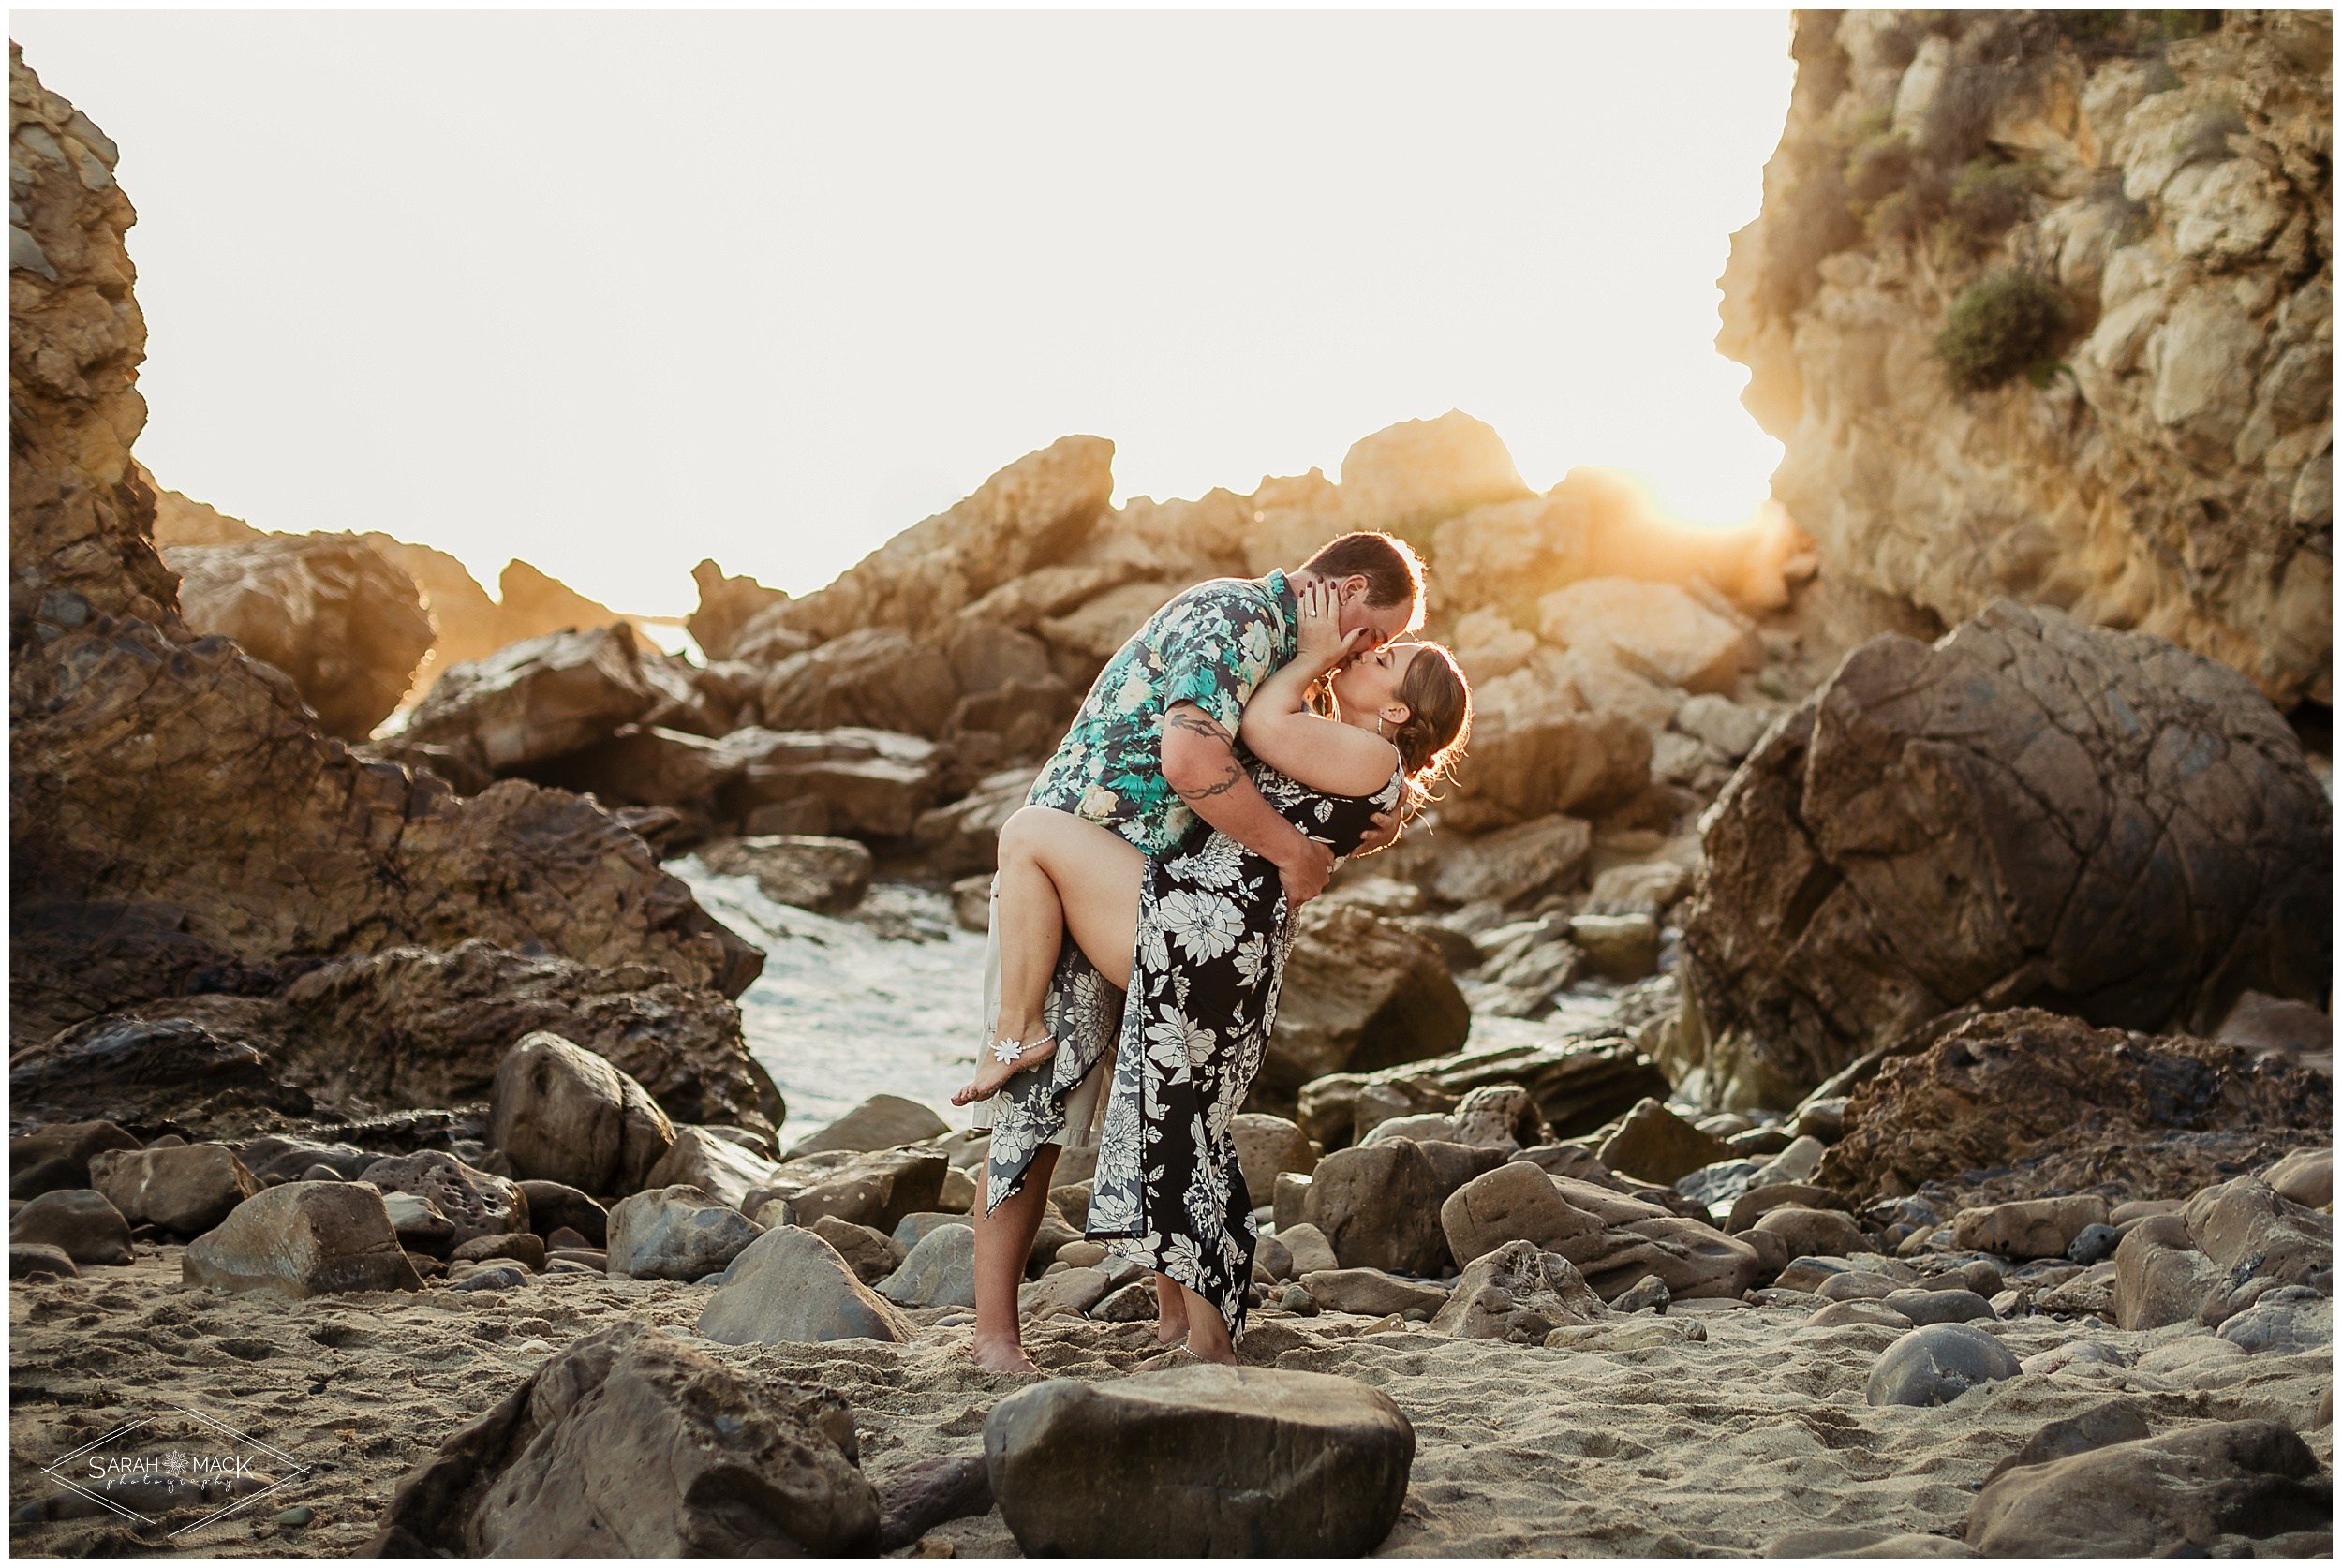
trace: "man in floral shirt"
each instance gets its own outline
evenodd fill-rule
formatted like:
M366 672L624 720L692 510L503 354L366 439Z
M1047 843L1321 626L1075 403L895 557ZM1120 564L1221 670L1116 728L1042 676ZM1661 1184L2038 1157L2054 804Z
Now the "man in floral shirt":
M1296 573L1208 581L1172 599L1130 639L1097 677L1061 744L1034 784L1028 801L1104 825L1149 855L1172 849L1197 817L1276 864L1293 910L1320 894L1332 869L1331 851L1291 825L1255 790L1236 747L1243 706L1259 684L1298 651L1295 586L1324 580L1337 590L1342 633L1363 629L1372 648L1421 625L1421 565L1404 542L1376 532L1337 538ZM1063 1140L1090 1145L1108 1072L1098 1071L1119 1036L1122 998L1067 940L1050 986L1046 1011L1059 1049L1048 1061L1011 1078L975 1118L994 1133L976 1219L976 1360L994 1370L1032 1370L1017 1335L1016 1290L1045 1210L1048 1182ZM983 1007L988 1040L999 1004L997 921ZM1181 1292L1159 1279L1159 1302L1184 1303ZM1185 1333L1185 1323L1166 1316L1160 1331L1170 1339ZM1368 844L1377 849L1397 836L1393 819Z

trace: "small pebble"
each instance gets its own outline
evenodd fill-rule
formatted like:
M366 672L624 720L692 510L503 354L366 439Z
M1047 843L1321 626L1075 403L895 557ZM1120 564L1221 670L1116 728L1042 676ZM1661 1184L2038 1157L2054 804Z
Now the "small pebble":
M306 1505L297 1505L281 1510L275 1516L275 1524L288 1529L298 1529L305 1527L313 1522L315 1516L313 1509Z
M1296 1284L1285 1287L1277 1299L1277 1305L1282 1310L1303 1316L1316 1316L1320 1309L1314 1297L1302 1286Z

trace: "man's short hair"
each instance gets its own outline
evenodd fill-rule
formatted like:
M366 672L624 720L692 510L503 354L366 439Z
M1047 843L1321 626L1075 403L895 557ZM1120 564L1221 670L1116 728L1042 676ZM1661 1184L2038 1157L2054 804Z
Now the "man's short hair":
M1384 532L1363 531L1342 535L1327 543L1304 564L1303 570L1325 579L1338 580L1356 575L1365 577L1370 584L1366 603L1376 609L1412 602L1416 610L1411 625L1421 624L1424 591L1423 565L1414 549L1403 540Z

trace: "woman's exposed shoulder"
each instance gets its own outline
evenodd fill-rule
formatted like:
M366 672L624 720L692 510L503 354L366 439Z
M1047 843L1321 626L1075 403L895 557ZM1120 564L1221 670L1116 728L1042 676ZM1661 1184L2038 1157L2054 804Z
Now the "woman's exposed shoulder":
M1310 745L1300 760L1301 768L1285 770L1299 782L1324 793L1354 797L1372 796L1386 788L1399 769L1401 758L1396 747L1368 731L1326 717L1311 718Z

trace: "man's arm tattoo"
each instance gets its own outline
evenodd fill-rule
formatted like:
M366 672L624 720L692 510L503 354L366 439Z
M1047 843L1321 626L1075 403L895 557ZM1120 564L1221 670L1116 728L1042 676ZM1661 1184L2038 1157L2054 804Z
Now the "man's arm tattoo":
M1228 732L1208 715L1195 708L1182 708L1172 711L1166 717L1166 724L1233 746L1233 741Z
M1182 801L1193 802L1208 799L1221 795L1237 787L1246 777L1242 770L1231 764L1221 777L1209 784L1188 789L1174 789Z

